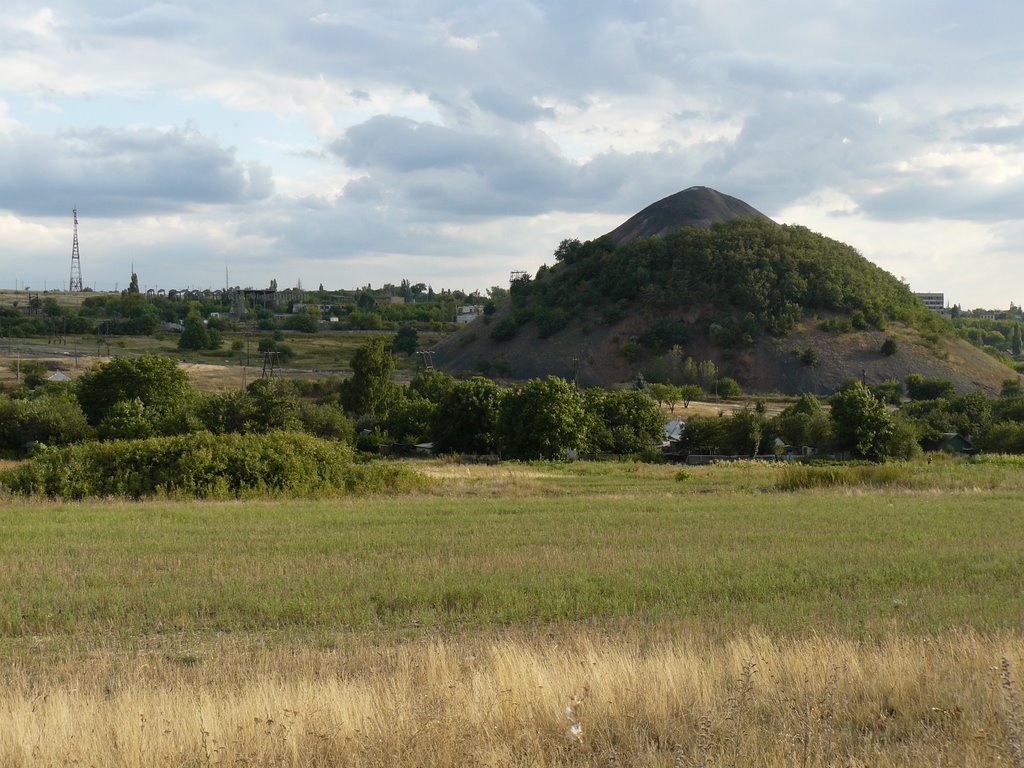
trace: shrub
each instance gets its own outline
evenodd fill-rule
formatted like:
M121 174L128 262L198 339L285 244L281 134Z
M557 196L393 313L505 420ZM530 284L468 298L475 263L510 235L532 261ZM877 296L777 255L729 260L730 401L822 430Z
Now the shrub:
M638 362L643 356L643 351L639 344L634 340L629 340L620 347L620 353L628 362Z
M20 450L26 443L35 442L51 446L71 444L93 438L93 432L75 399L56 396L45 396L30 400L12 400L0 397L0 450Z
M723 377L717 381L717 393L719 397L729 398L740 397L743 393L740 385L735 379L728 377Z
M278 432L259 435L213 435L205 432L176 437L89 443L42 451L30 461L0 475L0 483L15 493L77 499L93 496L140 497L155 495L202 498L219 497L245 497L264 494L303 495L381 490L416 484L416 475L399 467L360 466L354 463L351 447L296 433Z
M939 378L927 377L917 374L912 374L906 377L906 388L908 397L913 400L931 400L955 396L955 387L951 381Z
M806 366L813 366L819 361L819 353L812 347L809 346L800 353L799 358L801 363Z
M880 350L881 354L888 357L894 355L897 351L897 343L893 337L887 337L881 346Z
M519 325L514 318L504 318L496 323L492 328L490 334L491 339L498 342L502 342L512 339L518 333Z

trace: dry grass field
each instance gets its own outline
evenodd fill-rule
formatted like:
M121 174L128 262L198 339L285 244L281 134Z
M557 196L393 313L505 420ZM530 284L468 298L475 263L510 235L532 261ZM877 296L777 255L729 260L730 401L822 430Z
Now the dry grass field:
M680 468L626 463L468 466L442 460L412 464L434 479L425 489L393 496L206 503L0 501L0 765L7 766L729 766L1022 766L1024 759L1024 476L1018 462L936 462L849 473L847 486L782 493L791 470L766 464Z
M108 647L68 653L40 671L35 664L15 662L5 677L5 697L0 702L0 761L7 767L77 765L148 767L153 766L558 766L963 766L1019 765L1023 734L1021 690L1014 677L1024 661L1019 635L954 632L934 638L890 638L874 644L818 635L795 639L773 638L754 631L719 644L683 632L662 636L625 630L614 635L583 627L573 631L395 640L324 636L298 647L265 647L249 638L206 639L165 638L140 652Z

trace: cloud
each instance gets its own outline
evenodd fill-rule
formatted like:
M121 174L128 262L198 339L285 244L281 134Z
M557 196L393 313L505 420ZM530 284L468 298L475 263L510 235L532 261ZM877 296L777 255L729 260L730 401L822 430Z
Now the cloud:
M528 123L543 119L551 119L555 117L554 109L537 105L534 101L525 99L521 95L497 86L489 86L479 89L472 94L473 101L482 109L504 119L519 123Z
M171 130L98 128L85 131L70 131L50 136L16 132L0 137L0 164L6 171L0 178L0 208L28 215L59 215L76 203L96 217L185 210L195 206L249 203L267 199L274 191L270 168L258 162L237 160L234 152L189 128Z
M911 139L880 127L877 115L863 107L842 102L832 103L823 96L795 96L766 99L759 104L758 111L748 117L735 141L722 146L721 155L705 165L702 171L711 184L720 184L731 189L730 194L749 197L753 205L763 209L781 208L822 188L838 187L855 190L891 172L890 166L898 160Z
M1022 217L1020 202L1024 197L1024 178L1001 184L986 184L964 178L964 171L953 169L944 174L921 175L875 194L865 196L860 202L860 207L868 215L880 221L953 220L984 222L1019 221Z
M158 2L134 11L126 15L97 21L95 28L97 32L118 36L159 39L180 37L195 32L201 28L200 19L190 10L179 5Z
M973 130L963 136L963 140L971 143L1005 145L1016 145L1024 143L1024 124L1019 124L982 127Z
M629 153L611 151L599 154L580 164L565 157L556 144L539 130L507 125L501 131L486 133L387 116L377 116L350 129L329 148L346 166L367 176L359 185L372 184L376 197L388 193L393 203L407 206L409 217L442 214L457 220L469 216L532 216L551 211L616 211L651 202L652 190L662 197L689 185L701 153L667 145L658 151Z

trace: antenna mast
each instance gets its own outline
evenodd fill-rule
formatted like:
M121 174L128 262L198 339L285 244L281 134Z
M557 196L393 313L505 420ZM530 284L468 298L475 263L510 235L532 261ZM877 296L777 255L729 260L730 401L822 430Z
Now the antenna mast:
M80 259L78 235L77 207L73 209L74 223L74 234L71 265L71 269L69 285L69 292L79 292L83 291L83 285L80 264Z

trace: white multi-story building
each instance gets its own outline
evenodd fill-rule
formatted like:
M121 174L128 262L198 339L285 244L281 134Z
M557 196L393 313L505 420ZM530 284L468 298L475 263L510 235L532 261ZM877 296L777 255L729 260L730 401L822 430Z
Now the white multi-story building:
M945 308L944 293L936 293L915 293L915 296L921 300L928 309L940 314L944 314Z

